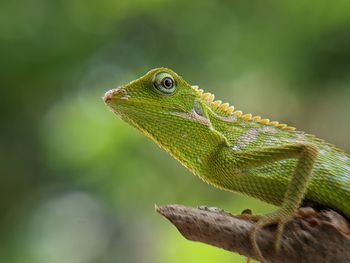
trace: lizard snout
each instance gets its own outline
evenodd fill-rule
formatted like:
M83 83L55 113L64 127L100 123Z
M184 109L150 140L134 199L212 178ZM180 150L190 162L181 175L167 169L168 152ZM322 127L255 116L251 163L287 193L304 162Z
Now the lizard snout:
M115 89L112 89L106 92L103 98L104 102L108 105L110 103L114 100L121 99L128 99L128 95L126 90L122 87L119 87Z

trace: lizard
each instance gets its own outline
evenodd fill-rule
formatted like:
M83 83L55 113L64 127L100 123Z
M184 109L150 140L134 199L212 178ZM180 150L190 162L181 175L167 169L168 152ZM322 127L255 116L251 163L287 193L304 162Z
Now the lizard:
M298 130L291 126L250 114L245 114L226 103L215 99L214 95L186 82L183 78L169 68L156 68L128 84L107 91L103 98L105 103L116 115L151 139L193 173L206 182L221 189L253 197L277 206L278 210L259 219L254 226L250 236L252 244L258 258L265 261L256 241L257 230L271 224L277 224L275 248L278 252L286 223L292 219L296 211L304 201L313 202L324 207L335 209L350 219L350 155L333 145L315 136Z

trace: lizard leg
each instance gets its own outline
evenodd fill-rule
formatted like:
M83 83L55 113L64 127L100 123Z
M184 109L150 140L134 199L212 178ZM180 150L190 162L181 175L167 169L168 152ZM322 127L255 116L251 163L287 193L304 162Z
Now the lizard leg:
M267 167L279 161L291 159L296 159L297 163L288 185L279 209L274 213L265 216L261 216L251 231L250 237L252 244L257 256L264 262L264 259L257 243L256 238L256 234L257 230L271 224L278 224L275 245L276 250L279 250L281 239L284 229L285 224L291 220L296 210L300 205L304 197L314 164L318 154L318 150L317 146L310 144L293 144L289 143L284 145L283 144L275 147L261 147L257 149L244 150L240 151L232 150L230 145L225 145L214 153L211 160L214 175L216 171L228 169L233 169L227 172L232 176L225 177L217 183L223 187L230 185L236 176L246 176L250 170L261 167ZM283 171L280 171L280 172L283 177Z
M263 261L263 257L256 240L256 233L258 229L268 225L277 223L277 227L276 238L274 246L277 253L279 252L280 246L285 224L292 219L296 210L300 205L307 189L307 185L312 173L312 171L318 152L317 147L310 145L299 145L295 156L298 158L298 162L290 183L289 184L283 201L280 209L274 213L263 217L256 223L251 232L250 236L254 250L255 250L258 257Z

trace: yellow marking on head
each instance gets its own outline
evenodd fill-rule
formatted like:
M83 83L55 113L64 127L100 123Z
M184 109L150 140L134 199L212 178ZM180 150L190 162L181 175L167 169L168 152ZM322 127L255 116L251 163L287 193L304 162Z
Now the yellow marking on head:
M261 118L260 116L254 116L252 119L253 121L260 122Z
M269 123L270 126L274 126L278 127L279 123L278 121L273 121Z
M243 114L243 112L239 110L237 110L232 114L235 115L237 117L241 117Z
M295 129L297 128L288 126L283 129L288 130L292 131L297 130Z
M192 85L191 87L196 90L198 91L199 87L198 85Z
M209 97L210 99L211 93L205 93L203 94L202 94L201 98L206 101L208 101Z
M227 111L230 106L228 103L224 103L220 105L219 108L221 110L225 112Z
M201 95L201 98L205 101L210 103L214 101L215 96L213 94L209 93L205 93Z
M203 90L198 88L197 93L200 95L202 95L204 91Z
M231 116L233 114L235 109L234 106L230 106L227 110L227 111Z
M245 121L249 121L252 120L252 116L253 118L252 114L246 114L242 116L242 119L247 120Z
M269 119L262 119L258 122L266 125L267 125L271 122L270 121Z
M222 101L220 100L216 100L218 101L214 101L212 104L213 106L217 108L218 107L222 104Z

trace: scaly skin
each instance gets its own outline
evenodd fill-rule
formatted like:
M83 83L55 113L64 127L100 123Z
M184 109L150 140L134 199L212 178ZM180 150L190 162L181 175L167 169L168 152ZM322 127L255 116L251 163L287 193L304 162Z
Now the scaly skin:
M142 77L126 85L107 92L104 97L105 102L117 115L149 137L191 171L206 182L222 189L254 197L280 207L278 211L259 220L252 232L251 238L258 257L263 259L255 240L256 229L272 223L278 223L278 232L275 245L278 249L284 226L293 216L296 209L306 200L338 210L350 219L350 156L332 145L312 135L306 134L284 124L274 122L237 111L226 103L214 100L214 95L205 93L196 86L192 86L170 69L160 68L151 71Z

